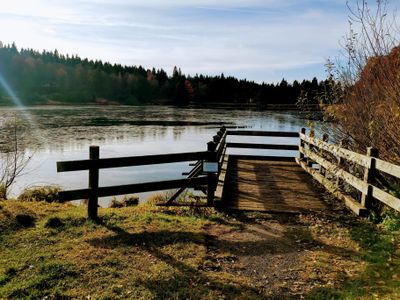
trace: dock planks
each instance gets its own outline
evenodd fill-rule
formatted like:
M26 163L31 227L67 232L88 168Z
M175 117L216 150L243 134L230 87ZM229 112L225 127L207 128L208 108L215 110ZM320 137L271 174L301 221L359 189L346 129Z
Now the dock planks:
M321 192L313 182L311 177L293 160L283 160L279 161L258 159L240 158L231 157L229 164L229 169L224 188L226 193L223 201L226 208L230 209L286 213L296 213L313 212L328 209L320 197Z

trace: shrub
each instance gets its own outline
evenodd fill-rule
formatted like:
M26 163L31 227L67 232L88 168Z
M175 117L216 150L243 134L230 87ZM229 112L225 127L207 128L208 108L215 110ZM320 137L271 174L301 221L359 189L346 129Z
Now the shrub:
M349 1L350 17L350 29L345 38L344 48L341 56L336 64L329 60L327 66L330 77L340 84L340 88L330 97L333 105L327 108L327 112L338 121L338 129L342 136L350 140L349 148L364 154L367 147L373 147L378 149L380 158L400 164L400 62L399 29L397 25L396 13L389 10L388 0ZM352 28L354 23L360 26L356 28Z
M152 206L156 206L157 204L164 203L169 200L169 199L172 195L173 194L167 192L165 193L157 193L153 194L147 199L146 204L147 205Z
M35 187L26 189L18 196L18 200L23 201L44 201L50 203L55 202L59 202L59 198L58 193L60 190L60 188L56 186L44 186L42 187Z
M18 224L24 227L29 227L34 225L35 220L34 216L27 214L20 214L16 215L16 220Z
M6 199L7 190L4 184L0 184L0 200Z
M137 196L124 196L121 201L119 201L114 197L113 197L109 206L111 208L115 208L128 207L135 206L139 204L139 197Z
M64 226L64 224L62 220L60 218L56 217L52 217L48 219L44 225L45 228L58 228Z

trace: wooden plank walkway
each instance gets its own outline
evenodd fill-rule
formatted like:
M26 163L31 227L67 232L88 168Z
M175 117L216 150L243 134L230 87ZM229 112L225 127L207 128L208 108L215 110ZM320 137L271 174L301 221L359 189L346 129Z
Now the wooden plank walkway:
M315 184L310 176L293 160L282 161L241 158L236 158L232 157L229 162L227 178L225 183L224 202L223 206L229 209L286 213L297 213L319 211L328 209L320 197L321 192Z

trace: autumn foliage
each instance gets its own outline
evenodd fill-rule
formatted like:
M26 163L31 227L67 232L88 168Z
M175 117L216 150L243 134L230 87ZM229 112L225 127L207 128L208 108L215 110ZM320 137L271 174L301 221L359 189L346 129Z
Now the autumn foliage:
M330 112L333 113L345 133L350 136L357 151L365 153L367 147L371 146L379 149L380 157L384 159L395 163L400 164L400 46L392 49L389 54L370 58L361 72L357 81L352 86L347 88L344 92L343 102L339 105L332 107Z

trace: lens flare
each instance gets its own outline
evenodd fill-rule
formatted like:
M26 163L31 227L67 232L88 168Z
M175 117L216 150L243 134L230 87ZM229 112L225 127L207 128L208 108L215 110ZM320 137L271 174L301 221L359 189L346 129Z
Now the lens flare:
M34 134L37 142L42 143L44 142L43 138L39 133L40 131L35 121L32 117L27 108L23 103L21 100L14 91L2 74L0 72L0 87L2 87L6 93L11 99L14 105L15 105L23 119L28 122L32 134Z

